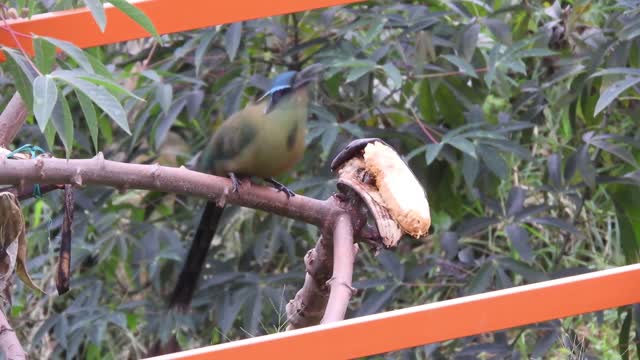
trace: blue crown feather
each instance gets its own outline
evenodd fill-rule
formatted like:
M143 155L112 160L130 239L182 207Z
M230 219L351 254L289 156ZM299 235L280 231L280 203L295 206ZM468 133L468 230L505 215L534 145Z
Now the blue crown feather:
M293 81L297 72L295 71L287 71L275 77L273 81L270 89L261 97L257 100L260 101L266 97L274 93L285 89L292 88Z

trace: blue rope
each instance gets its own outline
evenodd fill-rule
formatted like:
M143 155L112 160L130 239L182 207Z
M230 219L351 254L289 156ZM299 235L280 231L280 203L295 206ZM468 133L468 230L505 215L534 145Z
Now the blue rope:
M29 144L24 144L15 150L6 155L8 159L13 159L17 153L29 153L32 159L34 159L40 154L46 153L41 147ZM39 184L34 184L33 189L33 193L34 197L38 199L42 197L41 189Z

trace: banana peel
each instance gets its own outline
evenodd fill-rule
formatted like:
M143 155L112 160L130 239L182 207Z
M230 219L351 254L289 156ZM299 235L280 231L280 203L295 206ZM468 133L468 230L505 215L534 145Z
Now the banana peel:
M15 267L15 271L22 282L31 289L42 294L47 295L43 290L34 283L29 274L26 266L27 256L27 247L25 223L19 201L13 193L7 192L0 192L0 285L4 286L3 291L7 288L8 281L1 282L2 279L8 279L11 275Z

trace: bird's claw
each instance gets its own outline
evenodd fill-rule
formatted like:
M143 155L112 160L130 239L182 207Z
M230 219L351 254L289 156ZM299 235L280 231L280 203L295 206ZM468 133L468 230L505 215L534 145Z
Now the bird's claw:
M290 198L296 195L293 191L287 188L286 186L272 178L267 178L266 181L273 185L275 189L279 192L283 192L286 194L287 198Z

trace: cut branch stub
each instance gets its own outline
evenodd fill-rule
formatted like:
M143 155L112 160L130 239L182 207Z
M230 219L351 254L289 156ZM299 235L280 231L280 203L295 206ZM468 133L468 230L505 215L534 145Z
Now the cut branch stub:
M424 190L411 171L394 149L381 140L373 138L355 140L336 156L331 166L333 171L337 171L339 175L338 189L347 196L351 190L359 195L366 204L374 220L383 243L387 247L395 247L403 233L419 238L427 233L431 224L429 204Z

